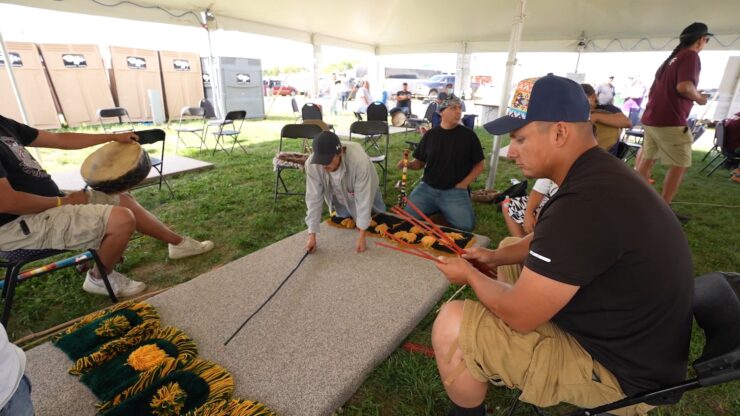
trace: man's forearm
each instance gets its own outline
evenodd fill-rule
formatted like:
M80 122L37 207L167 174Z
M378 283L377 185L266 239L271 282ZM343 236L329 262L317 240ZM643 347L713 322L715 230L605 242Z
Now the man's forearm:
M460 181L457 186L461 188L466 188L482 173L484 169L484 165L483 160L473 167L467 176Z
M14 192L12 196L3 195L0 204L0 212L17 215L21 215L34 214L42 212L60 205L63 199L55 197L48 197L31 194L23 192Z
M525 260L529 252L529 247L534 234L529 234L516 243L497 249L493 253L493 263L497 265L503 265L522 264Z

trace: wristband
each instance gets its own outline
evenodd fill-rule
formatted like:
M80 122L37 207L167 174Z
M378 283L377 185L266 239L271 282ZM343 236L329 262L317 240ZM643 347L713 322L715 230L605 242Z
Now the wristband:
M61 197L57 196L56 199L57 197L57 205L55 206L60 207L62 205L62 201Z

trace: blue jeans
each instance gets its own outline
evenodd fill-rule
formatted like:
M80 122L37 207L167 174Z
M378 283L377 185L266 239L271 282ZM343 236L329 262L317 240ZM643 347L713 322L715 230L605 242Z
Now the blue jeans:
M373 214L382 212L386 212L386 207L379 187L376 191L375 197L373 202L373 206L371 211ZM352 216L348 209L345 206L338 202L336 198L332 195L332 203L338 217L347 218Z
M24 375L18 387L18 388L4 408L0 409L0 416L34 416L34 410L31 398L31 385L29 379Z
M427 216L440 211L444 217L451 226L460 230L471 231L475 225L475 217L471 200L467 189L452 188L447 190L438 190L428 185L422 181L412 192L408 199ZM404 210L417 218L421 218L411 207L407 206Z

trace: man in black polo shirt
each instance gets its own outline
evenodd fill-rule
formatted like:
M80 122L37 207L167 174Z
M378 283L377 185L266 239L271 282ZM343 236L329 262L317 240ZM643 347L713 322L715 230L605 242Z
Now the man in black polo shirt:
M402 89L396 93L396 107L394 108L402 111L407 115L411 113L411 102L412 96L410 91L408 91L408 83L404 82L402 85Z
M597 146L589 119L590 106L581 87L569 79L549 75L538 80L521 81L507 115L484 126L491 134L511 134L510 156L528 177L548 178L559 185L559 190L542 209L534 233L512 244L496 250L471 249L461 258L442 258L439 268L453 284L470 284L480 301L459 301L446 304L435 321L432 336L439 372L454 406L453 415L484 415L483 403L489 380L523 391L519 399L544 407L566 402L588 408L617 400L629 394L684 381L692 321L693 284L691 254L679 222L658 194L632 170ZM501 266L498 280L489 279L463 258L480 260L492 267L524 263L519 276L506 276ZM622 415L645 414L652 406L642 403L615 412Z
M468 187L484 169L482 146L476 134L471 130L461 125L461 101L455 96L448 96L438 105L441 121L440 126L433 128L425 133L413 154L414 159L408 163L408 168L413 170L424 169L424 178L409 196L409 200L427 215L440 212L452 227L468 231L473 230L475 223L475 217L469 193ZM417 213L408 206L405 210L418 218ZM403 161L399 161L398 167L403 168Z

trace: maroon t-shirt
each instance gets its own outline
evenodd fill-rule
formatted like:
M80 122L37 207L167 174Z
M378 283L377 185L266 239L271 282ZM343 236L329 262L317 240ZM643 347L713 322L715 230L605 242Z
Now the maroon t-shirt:
M661 77L654 80L649 93L649 101L642 119L642 125L657 127L680 126L686 126L688 117L693 104L693 100L681 96L676 89L677 84L686 81L691 81L696 87L698 83L701 66L699 56L696 51L688 49L682 49L667 65Z

